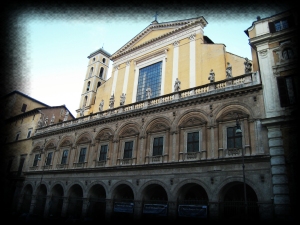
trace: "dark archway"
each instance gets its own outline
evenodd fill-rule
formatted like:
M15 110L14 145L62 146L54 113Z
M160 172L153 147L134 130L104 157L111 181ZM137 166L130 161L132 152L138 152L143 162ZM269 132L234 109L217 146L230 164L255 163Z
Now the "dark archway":
M23 195L22 199L22 203L21 205L20 212L21 214L25 213L29 213L31 204L32 198L33 189L31 185L26 185L26 188L25 186Z
M143 195L143 203L142 220L145 221L158 222L167 221L168 211L168 196L165 190L161 185L157 184L150 184L144 189L142 193Z
M90 190L88 195L89 201L87 213L87 217L89 221L99 221L103 220L104 217L105 219L106 205L106 192L103 186L99 184L95 184Z
M43 184L41 184L38 189L37 191L35 207L34 208L33 213L38 216L43 217L45 209L46 202L47 196L47 189L45 185Z
M179 221L192 222L202 221L207 219L208 215L208 196L205 190L201 185L194 183L189 183L184 185L180 188L178 192L177 203L177 217Z
M223 196L223 200L220 206L221 214L224 219L229 220L245 220L243 219L250 220L248 219L257 220L259 217L259 211L257 202L258 202L257 196L254 190L250 186L246 184L246 194L247 202L245 201L244 194L244 183L240 182L234 182L229 184L225 187L223 191L224 195Z
M62 210L63 204L63 199L64 193L63 188L60 184L56 184L52 189L52 194L50 203L49 216L54 217L52 218L57 218L61 217Z
M83 198L83 191L80 185L76 184L70 188L68 198L68 203L67 216L69 220L76 220L80 219L82 214Z
M113 194L113 201L114 205L112 221L115 222L123 222L121 223L133 221L134 207L134 195L132 190L131 187L126 184L122 184L118 186L117 186Z

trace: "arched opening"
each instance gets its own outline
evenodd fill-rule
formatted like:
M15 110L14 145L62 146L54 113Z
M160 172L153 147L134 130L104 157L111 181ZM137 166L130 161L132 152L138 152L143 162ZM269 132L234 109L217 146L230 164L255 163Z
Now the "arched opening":
M61 217L63 203L63 199L64 193L62 186L59 184L58 184L54 186L52 190L52 195L51 200L49 204L50 204L49 212L49 216L53 218L57 218Z
M99 75L100 78L103 79L103 75L104 69L105 68L101 67Z
M91 67L89 75L89 77L91 77L93 73L93 67Z
M27 185L24 189L24 193L22 199L21 207L20 210L21 214L25 214L29 213L30 209L31 202L32 200L32 196L33 190L31 185Z
M104 217L105 219L106 205L106 192L103 186L99 184L97 184L92 187L89 192L89 200L87 212L87 217L89 221L98 221L103 219Z
M229 184L225 187L223 191L224 195L223 196L223 200L220 205L221 213L222 217L226 220L245 220L243 219L250 220L248 219L257 220L259 217L259 213L257 201L258 201L257 196L253 189L248 185L246 183L246 197L247 201L245 201L244 194L244 183L240 182L234 182Z
M145 221L153 221L151 222L160 221L165 221L167 220L168 212L168 198L167 194L165 190L161 185L157 184L151 184L147 186L143 192L143 203L142 220Z
M133 220L134 206L134 195L132 190L131 187L125 184L121 184L114 190L113 197L114 207L113 211L112 220L114 222L122 222L126 221L128 222Z
M87 85L87 89L85 90L89 91L90 87L90 81L88 81Z
M85 107L87 103L88 96L85 96L84 98L83 107Z
M72 186L69 191L68 202L67 216L69 221L79 220L80 219L82 214L83 198L83 192L81 187L77 184L76 184Z
M47 190L45 185L43 184L41 184L38 189L36 197L36 203L34 208L33 213L40 216L41 217L43 217L44 212L46 203L47 195Z
M97 84L97 88L101 86L101 82L98 82Z
M177 214L179 221L191 221L189 222L196 221L201 221L199 220L207 219L208 215L208 196L204 188L198 184L194 183L190 183L183 185L179 190L177 200Z

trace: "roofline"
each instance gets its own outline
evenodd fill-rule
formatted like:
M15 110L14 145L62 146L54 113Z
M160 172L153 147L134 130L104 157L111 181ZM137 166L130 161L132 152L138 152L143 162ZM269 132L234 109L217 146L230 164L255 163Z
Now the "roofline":
M245 30L244 29L245 34L249 37L249 34L248 30L252 27L253 27L256 22L269 19L273 17L275 17L279 15L287 13L292 11L292 9L287 9L289 10L286 10L282 12L275 14L271 15L271 16L259 19L256 20L252 22L252 25Z
M91 53L87 58L89 58L89 59L94 56L101 52L102 53L107 57L109 58L111 55L111 54L104 50L103 47Z
M23 113L6 119L8 121L13 121L19 118L25 117L31 115L35 113L41 113L38 111L42 110L56 108L62 108L62 107L69 111L69 116L70 114L73 119L76 119L73 115L65 105L61 105L59 106L55 106L43 107L39 107Z
M6 98L14 94L19 94L34 101L43 105L47 107L52 107L42 102L37 100L37 99L31 97L19 91L15 90L11 92L3 96L2 98Z
M114 58L118 57L118 55L125 53L124 52L120 53L117 55L115 54L118 52L129 44L130 42L152 26L167 24L171 23L170 24L178 22L182 22L186 21L188 23L193 20L202 19L205 21L205 27L208 23L204 17L202 16L197 16L199 17L194 17L194 18L178 20L165 22L159 23L158 22L153 24L153 23L150 24L146 27L140 32L132 38L116 51L112 54L110 59L113 61L113 57Z

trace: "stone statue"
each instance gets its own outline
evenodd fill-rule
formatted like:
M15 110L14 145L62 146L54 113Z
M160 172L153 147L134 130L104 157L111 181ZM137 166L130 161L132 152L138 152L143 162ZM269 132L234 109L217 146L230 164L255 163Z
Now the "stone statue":
M244 64L245 66L245 73L251 73L252 69L252 64L246 56Z
M104 103L104 101L103 98L99 105L99 111L103 111Z
M84 108L83 106L80 110L80 115L81 117L84 116Z
M38 128L44 127L43 126L43 121L41 116L38 122Z
M110 109L114 108L114 102L115 102L114 98L114 94L112 94L112 96L110 98L110 102L109 103Z
M180 86L181 82L177 79L179 78L176 78L174 86L174 91L176 92L180 91Z
M152 94L151 88L149 86L146 90L146 98L149 99L151 98Z
M66 110L65 116L63 121L67 121L68 119L69 112L70 111Z
M122 93L122 95L120 97L120 104L121 106L125 104L126 94Z
M44 126L48 126L48 117L46 117L44 122Z
M212 68L209 74L208 81L209 79L211 84L212 83L215 81L215 72L214 74L213 70Z
M232 78L232 67L230 63L228 61L227 63L226 74L226 78Z
M54 124L55 117L54 113L51 119L50 124L50 125Z

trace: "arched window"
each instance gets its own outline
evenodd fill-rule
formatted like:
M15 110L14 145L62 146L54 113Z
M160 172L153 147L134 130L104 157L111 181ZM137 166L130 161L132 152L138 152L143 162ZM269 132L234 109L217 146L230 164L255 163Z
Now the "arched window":
M104 58L103 57L102 62L105 64L106 59Z
M98 82L97 87L97 88L101 86L101 82Z
M89 77L91 77L93 72L93 66L90 70Z
M101 67L99 75L99 77L103 79L103 75L104 69L105 68Z
M283 59L288 60L288 59L292 59L294 56L293 50L291 48L287 48L282 51L282 55Z
M85 90L89 91L90 87L90 80L87 84L87 89Z
M84 100L83 107L85 107L87 103L88 96L85 96Z

